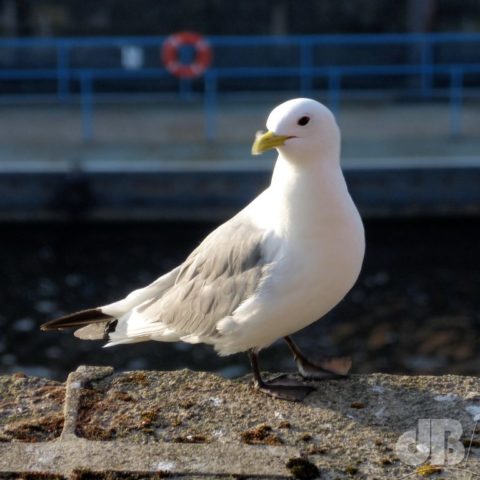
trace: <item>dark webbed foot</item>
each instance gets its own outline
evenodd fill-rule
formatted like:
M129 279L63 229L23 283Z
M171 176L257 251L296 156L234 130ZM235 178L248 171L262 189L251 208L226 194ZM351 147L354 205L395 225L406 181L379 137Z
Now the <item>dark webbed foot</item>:
M347 357L326 357L315 361L296 359L297 368L302 377L308 379L320 379L342 377L346 377L351 368L352 364L351 358Z
M290 385L272 384L269 382L265 382L261 385L255 384L256 389L263 393L273 397L284 400L300 402L304 400L306 396L313 392L315 389L314 387L307 385L300 385L296 386Z
M323 356L315 360L311 360L304 356L290 337L284 337L284 338L293 354L296 365L301 376L307 379L320 379L341 377L345 377L349 372L352 365L352 361L350 357L329 357Z
M249 355L252 367L254 378L254 385L256 389L272 397L284 400L301 402L309 394L315 390L314 386L307 385L297 380L281 375L270 380L266 381L262 379L259 370L257 356L255 352L249 350Z

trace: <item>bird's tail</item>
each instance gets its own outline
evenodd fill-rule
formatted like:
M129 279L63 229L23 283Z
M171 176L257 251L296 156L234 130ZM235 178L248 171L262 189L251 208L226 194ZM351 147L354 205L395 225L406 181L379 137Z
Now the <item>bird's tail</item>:
M110 315L103 313L100 308L93 308L91 309L83 310L55 319L43 324L40 328L45 331L79 327L83 327L75 332L75 336L84 339L102 339L107 337L110 329L109 327L114 321L116 324L116 319Z

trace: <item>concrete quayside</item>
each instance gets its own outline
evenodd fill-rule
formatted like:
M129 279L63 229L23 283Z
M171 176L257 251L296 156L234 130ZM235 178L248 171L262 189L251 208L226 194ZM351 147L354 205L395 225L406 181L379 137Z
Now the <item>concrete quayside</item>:
M252 388L249 376L234 380L223 379L212 374L183 370L171 372L140 371L116 373L109 367L79 367L64 383L17 374L0 376L0 478L110 479L195 478L209 479L220 478L380 479L423 478L480 479L480 378L459 376L413 377L380 374L354 375L344 379L315 382L317 389L301 403L292 403L267 397ZM437 446L438 431L442 434L442 443ZM422 444L428 436L431 445Z

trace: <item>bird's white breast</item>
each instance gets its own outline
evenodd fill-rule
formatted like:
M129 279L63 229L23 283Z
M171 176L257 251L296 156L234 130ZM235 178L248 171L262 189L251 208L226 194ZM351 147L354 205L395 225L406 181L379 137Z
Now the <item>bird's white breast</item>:
M241 306L234 316L236 323L246 328L241 328L242 343L261 348L269 345L278 338L295 332L316 321L336 305L352 287L358 277L363 260L365 246L363 225L357 210L347 190L340 167L323 169L308 174L288 171L289 166L281 165L287 171L276 171L271 187L255 200L247 210L252 220L267 232L266 248L272 261L269 273L255 298Z

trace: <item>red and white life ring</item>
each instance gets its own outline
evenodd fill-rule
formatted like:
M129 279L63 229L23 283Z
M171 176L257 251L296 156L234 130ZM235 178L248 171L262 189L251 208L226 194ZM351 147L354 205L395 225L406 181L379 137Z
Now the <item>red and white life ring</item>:
M193 32L178 32L167 37L162 46L161 54L162 60L167 70L174 75L181 78L190 78L202 75L210 65L213 59L212 51L208 42L205 38L198 34ZM192 63L188 64L181 63L179 60L179 49L185 45L190 45L195 48L196 54Z

